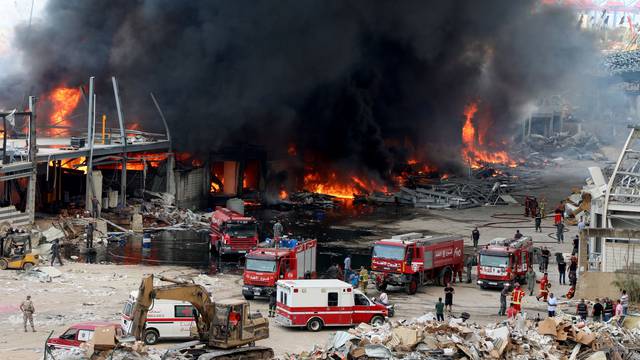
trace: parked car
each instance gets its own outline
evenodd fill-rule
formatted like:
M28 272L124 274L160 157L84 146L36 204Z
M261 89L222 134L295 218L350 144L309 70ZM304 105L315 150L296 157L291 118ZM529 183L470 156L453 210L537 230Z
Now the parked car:
M71 349L80 347L81 344L92 339L96 328L101 327L106 327L113 326L117 335L122 333L120 324L112 322L98 321L94 321L92 322L83 322L74 324L70 327L58 337L51 337L47 342L47 346L51 349Z

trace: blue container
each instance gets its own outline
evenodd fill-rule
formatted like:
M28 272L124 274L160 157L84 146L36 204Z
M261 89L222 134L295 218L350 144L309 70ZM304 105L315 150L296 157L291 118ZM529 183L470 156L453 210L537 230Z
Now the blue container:
M151 234L147 232L144 232L143 235L142 242L142 246L144 249L148 249L151 248Z

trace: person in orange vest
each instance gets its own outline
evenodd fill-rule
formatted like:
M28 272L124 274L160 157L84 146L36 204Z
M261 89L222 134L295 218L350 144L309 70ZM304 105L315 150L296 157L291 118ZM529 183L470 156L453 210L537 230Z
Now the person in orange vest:
M550 285L548 277L548 273L545 272L542 278L538 282L540 285L540 290L539 295L535 296L538 301L542 298L545 303L547 301L548 291Z
M511 302L513 303L513 307L519 312L521 312L521 308L522 300L525 296L525 292L521 289L520 284L516 282L514 290L512 291L511 298Z

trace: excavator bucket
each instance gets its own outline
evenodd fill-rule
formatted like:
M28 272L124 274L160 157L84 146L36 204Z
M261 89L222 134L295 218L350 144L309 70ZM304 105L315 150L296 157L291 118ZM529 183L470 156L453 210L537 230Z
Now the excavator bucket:
M144 332L147 315L150 306L152 305L153 299L151 295L153 291L153 275L147 275L143 277L140 285L137 299L132 312L132 316L131 335L137 339L141 338Z

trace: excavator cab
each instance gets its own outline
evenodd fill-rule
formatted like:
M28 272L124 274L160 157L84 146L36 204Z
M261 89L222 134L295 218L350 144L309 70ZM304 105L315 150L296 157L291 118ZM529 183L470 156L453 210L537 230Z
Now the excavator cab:
M229 299L218 301L213 305L213 318L209 340L209 345L222 348L230 348L250 344L258 340L265 339L269 337L268 324L268 320L259 313L251 314L249 305L246 301L240 300Z

